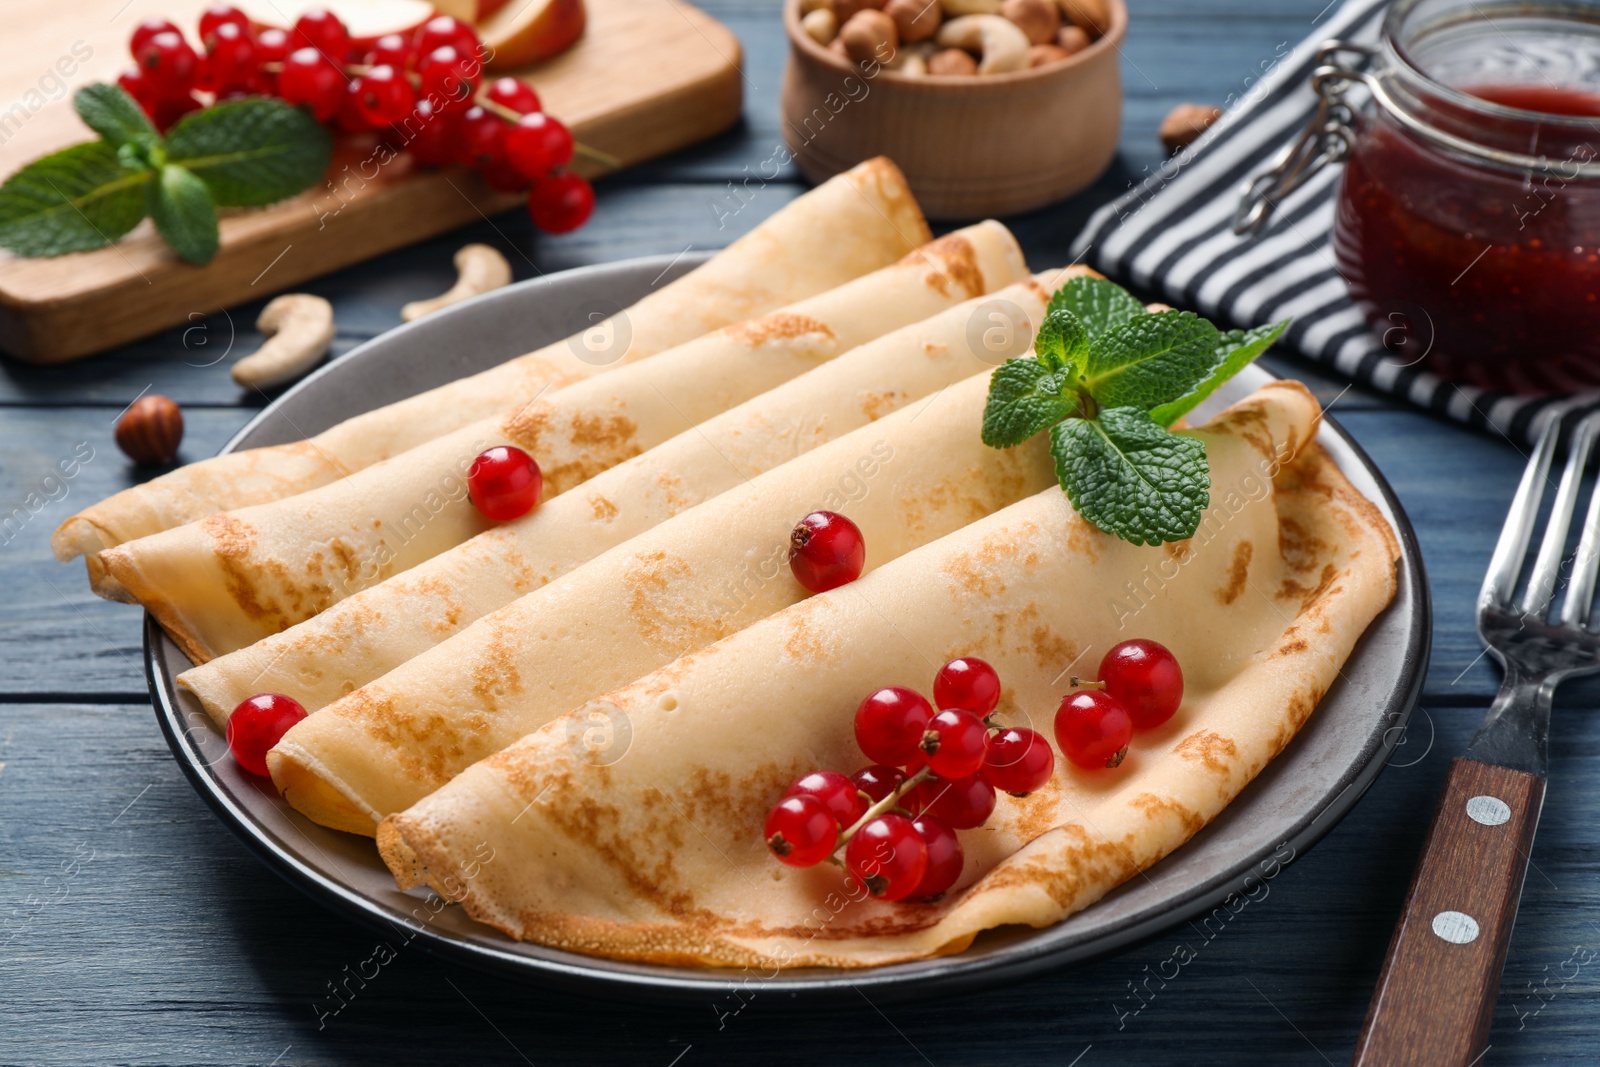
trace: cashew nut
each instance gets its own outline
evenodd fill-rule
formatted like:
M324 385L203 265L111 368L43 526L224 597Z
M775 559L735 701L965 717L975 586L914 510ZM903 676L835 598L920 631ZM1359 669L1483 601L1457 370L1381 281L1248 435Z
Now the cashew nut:
M264 388L282 384L297 377L323 357L334 335L333 308L326 299L310 294L285 294L270 301L258 317L256 327L269 338L256 352L238 362L232 369L232 378L241 385Z
M459 249L453 260L459 273L458 280L450 290L435 298L408 303L401 310L401 318L408 323L445 307L510 284L512 275L510 266L504 257L492 247L482 244L470 244Z
M1029 62L1030 41L1022 29L1003 17L996 15L967 15L950 20L941 27L936 38L939 45L979 52L981 57L978 66L978 74L994 74L1025 69Z

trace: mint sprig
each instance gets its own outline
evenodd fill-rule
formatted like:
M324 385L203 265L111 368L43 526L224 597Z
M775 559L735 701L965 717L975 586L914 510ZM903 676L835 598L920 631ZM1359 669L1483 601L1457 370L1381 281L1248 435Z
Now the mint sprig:
M253 98L228 102L190 113L163 138L130 95L116 85L98 84L82 87L74 96L75 111L102 140L75 145L29 163L0 186L0 246L24 256L54 256L104 247L132 230L147 214L177 255L201 265L213 259L218 247L217 208L261 206L291 197L320 181L331 159L332 135L308 113L277 99Z
M1210 479L1204 441L1168 428L1266 350L1289 324L1223 332L1190 311L1150 312L1127 291L1106 279L1082 277L1070 280L1053 295L1035 339L1035 357L1005 361L992 375L982 428L982 441L995 448L1013 447L1048 429L1058 481L1079 513L1101 530L1139 545L1179 541L1192 537L1209 502Z

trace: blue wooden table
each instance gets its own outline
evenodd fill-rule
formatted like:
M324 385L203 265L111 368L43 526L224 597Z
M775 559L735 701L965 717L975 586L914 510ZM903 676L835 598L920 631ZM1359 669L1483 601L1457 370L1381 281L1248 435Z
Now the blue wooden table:
M1205 928L1188 923L1111 958L953 1001L845 1005L824 1013L787 1011L776 994L663 1009L562 997L405 951L373 973L375 935L332 914L272 876L215 820L176 767L150 713L140 656L140 613L89 595L80 569L51 562L46 538L61 518L137 478L110 441L113 419L142 390L169 394L187 411L186 459L212 454L265 400L232 384L227 366L258 345L254 306L196 309L191 325L101 357L48 370L0 362L0 515L32 501L38 509L0 533L0 1063L14 1064L634 1063L657 1066L763 1062L907 1064L1335 1064L1347 1061L1449 757L1460 752L1499 680L1472 634L1471 601L1524 459L1515 447L1330 381L1281 356L1268 364L1309 381L1392 481L1418 530L1433 588L1436 633L1425 695L1393 763L1348 818L1250 900L1236 902ZM776 94L785 48L773 0L713 0L701 4L736 30L745 45L745 122L716 141L602 183L594 221L568 238L537 237L517 212L308 285L336 304L339 353L397 324L402 302L441 291L454 279L449 255L468 239L500 244L521 278L635 255L718 247L803 189L789 172L720 228L718 204L780 141ZM1558 699L1549 792L1485 1064L1600 1062L1600 836L1599 687L1572 687ZM1082 198L1012 221L1036 268L1060 263L1088 211L1160 163L1155 127L1178 101L1220 102L1245 89L1274 52L1314 32L1326 0L1135 0L1123 69L1128 96L1122 152L1112 171ZM48 479L59 458L93 453L69 482ZM329 989L355 989L340 1008Z

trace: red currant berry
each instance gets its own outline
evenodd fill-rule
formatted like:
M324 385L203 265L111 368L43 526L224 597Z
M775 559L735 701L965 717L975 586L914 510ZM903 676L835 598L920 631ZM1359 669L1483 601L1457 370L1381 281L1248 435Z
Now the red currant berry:
M348 94L348 85L343 73L317 50L307 47L298 49L286 58L277 83L277 94L288 103L306 106L320 121L327 121L338 113Z
M151 36L136 55L145 81L159 98L178 99L188 94L194 87L199 74L199 56L178 32L165 31Z
M354 80L347 83L343 97L333 119L333 123L338 130L349 132L361 132L370 130L372 126L361 112Z
M473 29L465 23L451 16L441 15L429 20L418 29L415 38L415 50L418 55L427 55L440 47L453 47L459 54L476 56L479 46L479 38Z
M1125 707L1136 728L1143 729L1158 726L1172 717L1181 703L1183 692L1182 672L1173 653L1158 643L1143 638L1121 642L1108 651L1099 668L1099 679L1110 693Z
M436 113L430 101L423 99L417 103L411 115L396 126L397 144L409 151L417 163L438 166L452 162L454 155L455 131L453 121L454 113Z
M224 22L215 28L207 39L209 72L213 88L219 94L250 89L257 85L258 61L256 41L245 30L231 22Z
M855 580L863 569L865 558L864 540L860 530L851 520L831 511L816 511L806 516L793 528L790 538L789 563L796 580L810 592L820 593Z
M137 61L145 44L157 34L168 32L181 35L179 27L167 19L151 18L142 21L134 30L130 38L130 53Z
M804 776L793 783L786 792L784 796L811 795L822 801L842 829L851 828L865 813L869 804L852 780L835 771L818 771Z
M939 670L934 683L934 698L936 706L943 709L965 709L982 718L994 711L1000 699L1001 687L998 674L992 666L984 660L973 657L964 657L950 660Z
M481 107L474 106L466 110L457 121L456 160L467 166L483 168L504 159L504 134L507 124L499 117Z
M389 66L398 71L406 71L416 54L412 39L397 33L390 33L377 38L364 57L364 62L368 67Z
M410 113L416 104L415 92L408 79L393 66L374 66L354 81L353 88L360 114L372 126L388 125L400 120Z
M987 730L982 720L971 712L957 709L940 712L932 718L920 743L927 765L940 778L963 778L975 774L983 764L986 746Z
M268 28L260 31L256 38L258 60L262 63L283 62L293 50L292 39L287 31L277 28Z
M845 847L845 867L864 883L872 897L890 901L905 899L916 890L926 872L928 858L927 849L910 818L889 812L874 819L861 828Z
M892 686L880 689L868 696L858 707L854 721L855 737L863 753L874 762L887 765L903 765L919 755L919 746L933 716L933 709L921 695L907 688Z
M251 26L248 16L231 5L214 5L209 7L201 14L198 25L200 39L208 52L212 51L214 35L221 26L230 25L248 36Z
M323 55L329 62L341 65L347 60L350 49L350 34L343 22L326 9L315 8L302 14L293 26L292 37L296 48L313 48Z
M417 67L422 93L442 109L465 104L472 96L482 72L481 62L474 56L461 54L456 48L444 46L426 52L419 52Z
M155 101L155 94L137 69L123 71L117 78L117 84L148 112Z
M153 123L159 131L165 132L190 113L201 110L205 107L204 102L192 93L179 98L164 98L154 101L152 107L147 109Z
M768 847L781 862L794 867L810 867L828 858L836 845L839 830L834 816L819 798L808 795L787 796L771 809L766 819L764 833Z
M595 193L589 182L577 174L565 172L538 179L530 195L528 205L530 217L536 226L544 232L558 234L570 232L582 226L592 214L595 204Z
M287 731L308 715L302 705L287 696L269 693L256 695L239 704L228 719L225 730L227 743L234 758L244 769L254 775L265 776L269 774L266 758L268 751L275 746Z
M958 836L952 828L934 816L923 815L913 820L913 825L922 841L927 853L927 865L922 879L909 896L921 899L936 898L952 887L959 879L963 870L964 856Z
M522 116L505 131L505 156L514 168L530 179L542 178L570 161L573 151L573 137L565 125L541 112L536 111Z
M957 829L970 829L983 825L992 813L996 802L995 789L978 774L951 780L935 780L923 783L919 788L927 790L922 809L930 812Z
M1054 752L1044 736L1028 728L1004 728L988 738L981 776L995 788L1017 796L1024 796L1042 787L1053 775L1055 760Z
M542 476L539 466L527 452L512 446L496 446L483 452L474 460L467 477L470 498L481 513L493 521L509 521L527 514L537 505L542 486Z
M872 765L857 771L850 779L855 788L869 797L872 803L879 802L892 794L908 777L896 767L881 765Z
M1121 704L1106 691L1084 689L1064 696L1055 718L1055 731L1058 745L1066 757L1077 766L1089 769L1118 766L1122 761L1132 737L1132 720Z
M518 78L507 76L496 79L486 91L486 99L523 114L541 111L541 102L535 90L525 82Z

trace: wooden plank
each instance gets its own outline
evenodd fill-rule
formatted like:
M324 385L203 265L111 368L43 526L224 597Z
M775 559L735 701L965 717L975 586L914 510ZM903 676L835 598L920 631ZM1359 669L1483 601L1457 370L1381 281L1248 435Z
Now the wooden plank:
M708 998L666 1007L582 1000L434 960L394 938L392 962L371 964L379 936L328 911L272 876L235 841L182 779L145 705L14 704L0 733L0 868L0 980L8 1009L0 1015L0 1062L36 1065L95 1063L235 1064L626 1063L683 1067L817 1056L841 1065L1023 1063L1185 1065L1236 1064L1240 1038L1248 1040L1252 1064L1310 1064L1347 1061L1377 968L1449 756L1465 744L1471 712L1440 710L1435 748L1415 766L1392 767L1328 838L1223 911L1111 957L958 999L899 1003L855 999L815 1011L795 1012L754 983L745 1005ZM1600 808L1600 780L1586 770L1600 754L1600 717L1587 716L1557 739L1551 785L1491 1040L1494 1064L1584 1063L1599 1034L1594 917L1600 885L1592 855L1592 813ZM327 988L347 981L351 990L341 1011Z
M226 305L283 288L513 206L521 197L492 192L473 173L412 167L410 158L354 141L340 143L325 186L267 208L224 217L221 250L205 269L179 262L146 222L113 247L50 260L0 257L0 349L32 362L54 362L97 351L183 321L196 305ZM571 126L577 139L630 165L712 135L738 120L742 95L738 38L708 16L676 0L587 0L590 24L577 46L532 70L547 107ZM87 80L114 78L130 21L118 23L115 13L124 0L95 0L83 20L63 26L46 0L32 0L26 8L8 14L20 31L7 39L28 45L0 57L0 100L36 92L38 58L65 49L75 77ZM46 151L87 138L65 97L46 101L16 129L7 146L7 169ZM185 26L204 5L201 0L176 0L162 12ZM595 166L580 161L578 169L596 174Z

